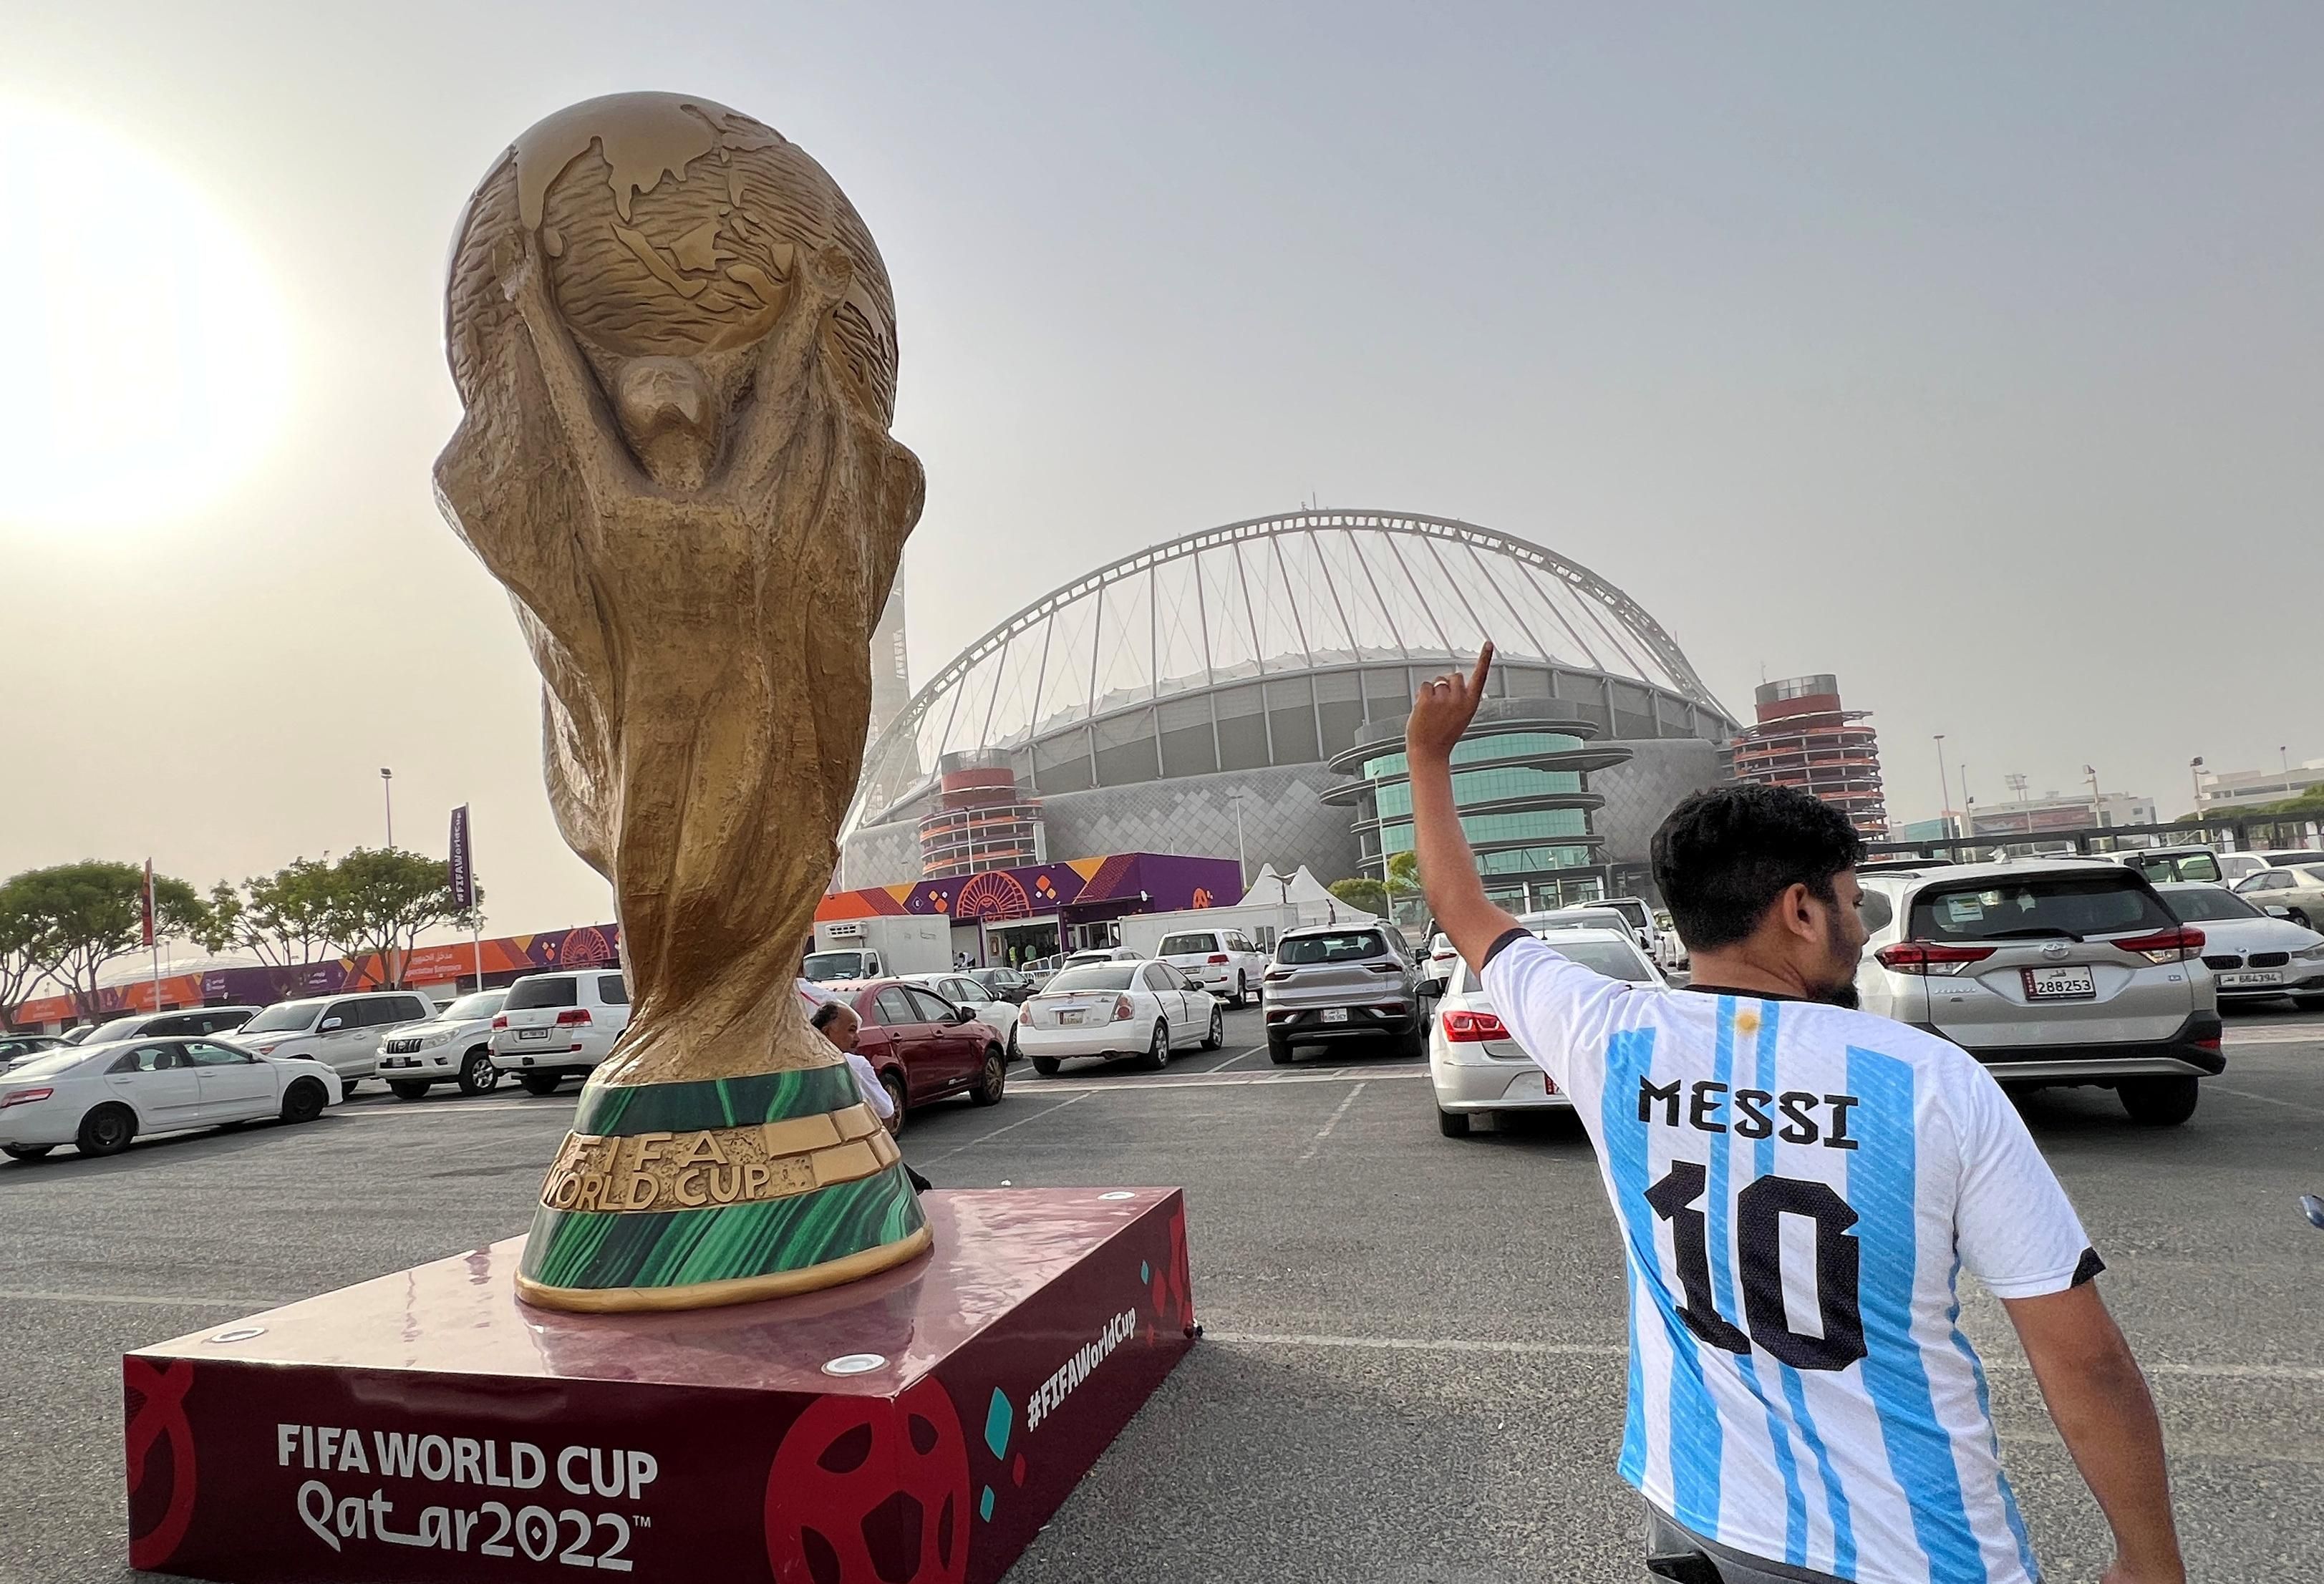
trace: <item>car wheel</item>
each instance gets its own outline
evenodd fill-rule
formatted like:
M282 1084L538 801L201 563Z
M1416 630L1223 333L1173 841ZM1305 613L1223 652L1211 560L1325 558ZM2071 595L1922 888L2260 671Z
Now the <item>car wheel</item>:
M1213 1006L1206 1034L1202 1043L1202 1048L1206 1051L1216 1051L1223 1045L1223 1008Z
M1427 1054L1427 1036L1425 1024L1416 1014L1411 1027L1396 1040L1397 1054L1406 1060L1424 1060Z
M126 1108L117 1104L101 1105L84 1117L78 1132L77 1146L83 1156L97 1156L116 1155L130 1143L136 1130L134 1115Z
M342 1100L351 1098L355 1092L358 1086L363 1081L357 1078L342 1078Z
M887 1122L891 1136L899 1137L905 1131L908 1111L908 1091L902 1074L891 1071L881 1073L881 1082L891 1103L892 1114Z
M1005 1091L1007 1057L1000 1048L988 1048L983 1064L980 1082L970 1093L973 1103L982 1106L990 1106L1001 1102Z
M1237 991L1232 1004L1239 1009L1250 1005L1250 995L1247 974L1238 973Z
M1170 1045L1167 1021L1158 1018L1154 1026L1148 1050L1140 1059L1140 1065L1147 1070L1160 1071L1167 1067L1170 1054Z
M430 1087L427 1082L397 1080L389 1082L389 1088L398 1098L407 1101L418 1101L425 1098Z
M301 1123L314 1120L322 1114L328 1102L327 1091L320 1082L311 1078L304 1078L294 1082L284 1093L280 1112L282 1120L288 1123Z
M2324 995L2307 994L2294 996L2292 999L2296 1007L2303 1010L2324 1010Z
M1293 1046L1288 1041L1270 1036L1268 1042L1268 1046L1270 1061L1276 1064L1290 1064L1294 1059Z
M1005 1059L1012 1064L1020 1058L1018 1033L1016 1026L1012 1023L1009 1034Z
M1440 1108L1436 1113L1441 1134L1448 1137L1464 1137L1470 1135L1471 1128L1471 1118L1466 1113L1455 1113L1444 1110Z
M1033 1068L1039 1076L1049 1077L1056 1076L1060 1071L1061 1064L1058 1058L1047 1056L1037 1055L1032 1058Z
M544 1097L555 1093L562 1081L562 1074L552 1073L522 1073L518 1075L521 1084L529 1093L537 1097Z
M14 1159L20 1161L32 1161L41 1159L49 1155L54 1147L48 1145L8 1145L0 1147L0 1152Z
M2196 1110L2199 1099L2198 1080L2190 1074L2121 1080L2117 1092L2125 1110L2135 1122L2146 1127L2177 1126L2186 1121Z
M488 1049L479 1048L469 1053L463 1062L458 1079L458 1084L463 1093L470 1095L489 1092L498 1086L500 1073L493 1064Z

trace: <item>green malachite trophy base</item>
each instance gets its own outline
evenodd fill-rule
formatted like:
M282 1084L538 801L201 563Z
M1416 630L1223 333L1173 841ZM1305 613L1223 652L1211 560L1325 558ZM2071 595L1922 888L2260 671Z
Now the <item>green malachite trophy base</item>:
M846 1066L836 1064L748 1077L632 1086L589 1084L536 1213L516 1282L519 1297L540 1307L588 1312L678 1310L757 1301L845 1283L907 1261L930 1248L929 1228L893 1144L871 1119Z

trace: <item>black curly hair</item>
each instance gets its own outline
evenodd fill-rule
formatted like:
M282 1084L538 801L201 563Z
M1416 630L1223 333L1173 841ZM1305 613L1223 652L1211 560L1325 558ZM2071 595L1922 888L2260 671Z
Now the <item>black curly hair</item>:
M1862 861L1863 841L1845 813L1798 788L1732 783L1692 795L1674 809L1652 839L1653 874L1680 935L1693 950L1716 949L1748 938L1780 896L1792 885L1802 884L1824 901L1836 903L1835 877Z

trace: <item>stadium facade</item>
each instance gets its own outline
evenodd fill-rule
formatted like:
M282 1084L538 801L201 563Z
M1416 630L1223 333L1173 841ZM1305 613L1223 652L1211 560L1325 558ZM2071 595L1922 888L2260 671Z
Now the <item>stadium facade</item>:
M1013 774L1011 805L1038 817L1051 857L1140 852L1226 857L1311 869L1324 879L1382 872L1396 837L1362 787L1364 771L1409 709L1414 687L1497 642L1492 711L1559 741L1519 745L1526 763L1493 767L1546 778L1499 775L1491 791L1496 829L1541 833L1513 863L1533 882L1642 891L1648 836L1681 796L1724 778L1720 750L1737 728L1673 639L1640 604L1584 567L1537 545L1457 520L1381 511L1308 511L1227 524L1125 557L1050 591L961 651L880 728L842 833L842 887L899 885L925 878L947 820L945 774L974 766L992 799L1005 797L991 770Z

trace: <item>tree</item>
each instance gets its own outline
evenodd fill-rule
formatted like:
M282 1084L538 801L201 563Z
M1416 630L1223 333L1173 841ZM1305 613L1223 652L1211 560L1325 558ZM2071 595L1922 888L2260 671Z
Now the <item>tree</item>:
M297 967L313 960L331 943L335 883L330 863L300 857L272 875L247 879L243 889L246 900L238 900L234 912L235 943L258 955L262 961L278 967ZM212 891L212 909L217 911L218 889L229 889L222 884Z
M98 975L109 962L141 947L144 874L139 864L91 861L27 871L7 882L36 936L32 957L40 970L68 987L82 1016L93 1016L97 1009ZM181 879L156 876L154 883L157 934L189 936L203 907L192 886Z
M462 910L452 901L449 863L398 849L374 850L357 847L331 866L327 916L330 936L357 962L374 952L381 956L384 988L400 988L403 969L420 933L433 926L472 923L472 911Z
M190 939L213 956L222 953L241 944L243 921L247 910L240 895L231 884L222 879L214 885L208 896L198 902L198 912L188 932Z
M1389 894L1388 886L1379 880L1365 877L1352 877L1333 882L1327 888L1334 897L1351 907L1372 916L1385 917L1389 913Z
M0 884L0 1030L7 1027L11 1015L42 970L40 957L42 923L28 907L29 896L16 878Z

